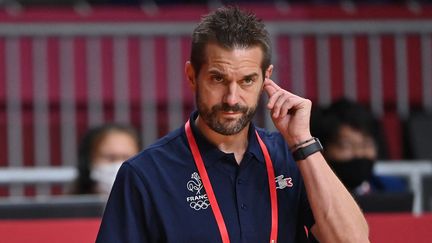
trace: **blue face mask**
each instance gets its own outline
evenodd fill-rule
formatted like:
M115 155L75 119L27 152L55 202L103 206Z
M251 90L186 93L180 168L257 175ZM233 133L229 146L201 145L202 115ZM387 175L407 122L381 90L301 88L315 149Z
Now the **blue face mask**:
M372 176L373 168L374 161L370 159L364 158L354 158L349 160L343 161L330 161L330 165L335 173L346 187L350 191L354 189L360 185L365 181L369 180Z

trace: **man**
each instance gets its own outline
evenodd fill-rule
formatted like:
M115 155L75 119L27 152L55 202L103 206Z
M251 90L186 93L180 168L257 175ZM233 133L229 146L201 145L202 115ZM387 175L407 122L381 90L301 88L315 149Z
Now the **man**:
M236 8L229 7L219 9L205 17L195 29L192 38L191 61L186 63L185 72L196 97L197 112L193 113L184 127L170 133L135 157L124 163L118 174L106 208L98 236L97 242L302 242L306 242L314 237L322 242L368 242L368 227L363 215L350 195L331 170L319 151L323 147L310 135L309 126L311 102L282 89L270 79L273 67L270 63L270 47L268 34L263 25L253 14L243 12ZM255 127L251 122L256 110L260 95L263 91L269 96L268 106L278 133L270 133Z

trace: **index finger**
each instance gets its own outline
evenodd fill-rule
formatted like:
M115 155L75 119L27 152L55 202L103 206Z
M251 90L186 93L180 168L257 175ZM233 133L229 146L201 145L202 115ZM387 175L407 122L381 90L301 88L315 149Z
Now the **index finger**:
M270 97L280 89L281 89L275 82L268 78L266 78L264 82L264 89L268 95Z

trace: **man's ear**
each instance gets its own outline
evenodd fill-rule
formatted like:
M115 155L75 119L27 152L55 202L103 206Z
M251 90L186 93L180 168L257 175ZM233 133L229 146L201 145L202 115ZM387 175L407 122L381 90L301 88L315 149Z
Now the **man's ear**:
M188 81L192 90L195 91L196 89L196 78L195 71L190 61L187 61L185 64L185 74Z
M270 64L266 71L265 72L265 77L263 78L270 78L272 74L273 69L273 65Z

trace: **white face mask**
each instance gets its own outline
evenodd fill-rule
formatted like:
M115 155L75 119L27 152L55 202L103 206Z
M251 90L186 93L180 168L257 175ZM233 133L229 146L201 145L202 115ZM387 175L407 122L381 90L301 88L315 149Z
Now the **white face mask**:
M119 162L106 163L98 164L92 167L92 169L90 173L90 178L96 182L96 186L98 191L105 194L109 194L114 183L117 173L121 166L123 162L119 160Z

